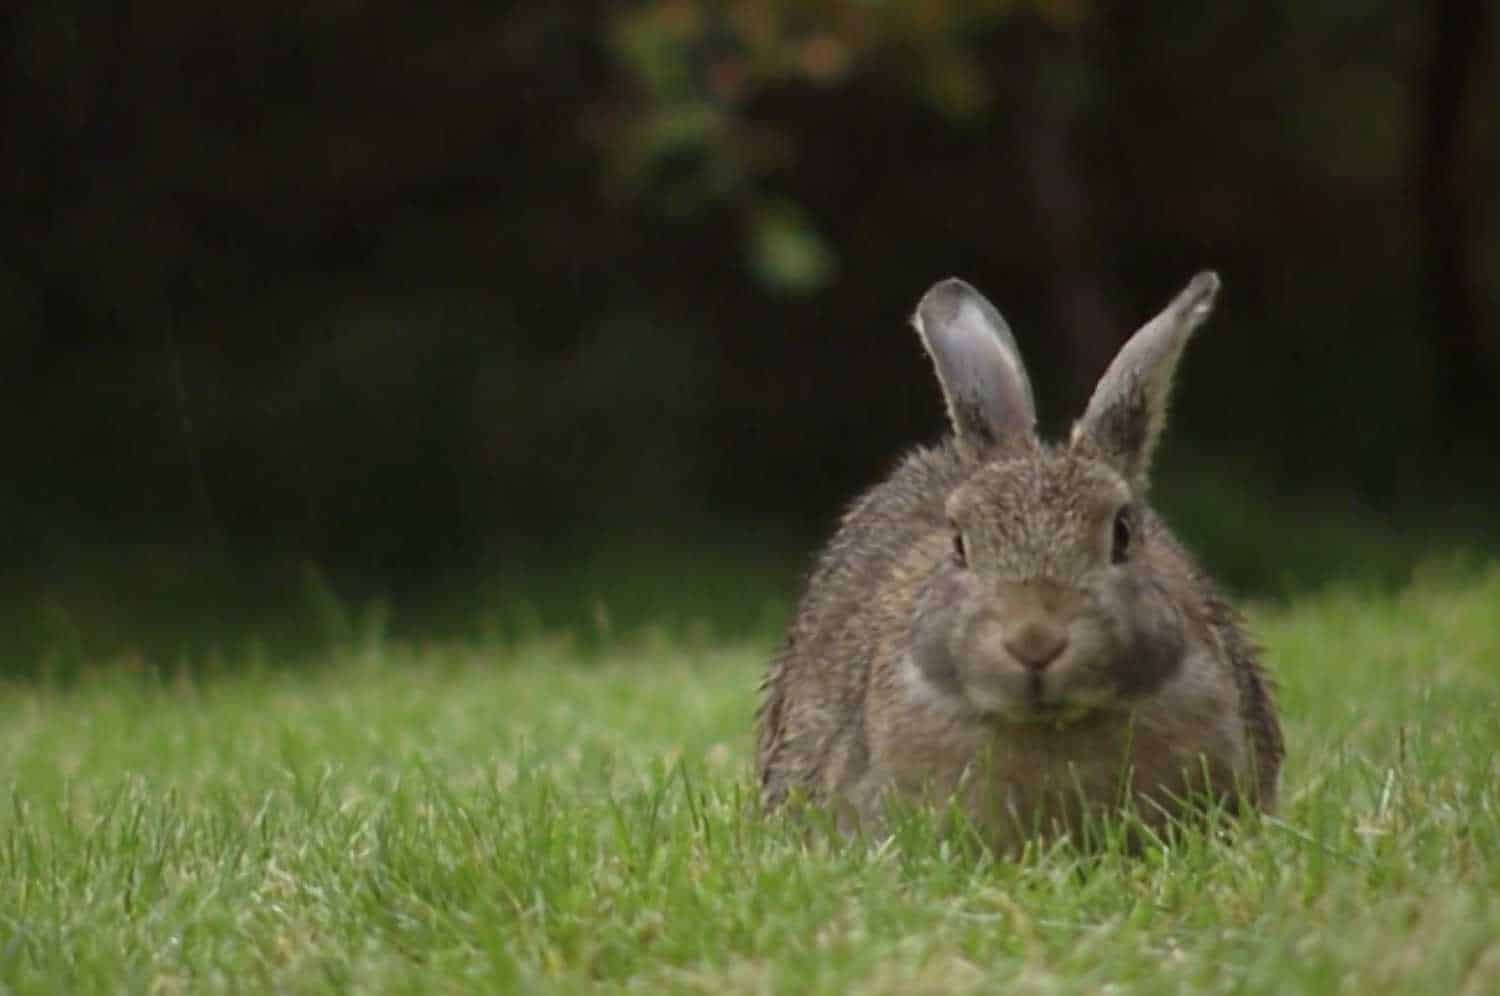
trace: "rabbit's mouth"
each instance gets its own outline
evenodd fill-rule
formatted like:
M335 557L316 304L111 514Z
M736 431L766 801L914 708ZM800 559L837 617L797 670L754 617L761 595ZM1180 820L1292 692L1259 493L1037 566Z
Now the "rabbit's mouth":
M1078 689L1060 687L1055 676L1036 673L1017 674L1013 672L996 682L994 676L967 684L965 696L971 707L1001 723L1060 727L1074 724L1095 712L1101 704L1096 695L1080 694Z
M1061 728L1073 725L1088 716L1093 711L1085 706L1058 702L1060 703L1039 704L1028 709L1020 722L1031 725Z
M1028 688L1028 696L1020 710L1020 721L1025 723L1061 727L1072 725L1092 713L1095 709L1089 704L1064 698L1046 698L1039 682L1035 686L1036 690L1033 696L1030 684Z

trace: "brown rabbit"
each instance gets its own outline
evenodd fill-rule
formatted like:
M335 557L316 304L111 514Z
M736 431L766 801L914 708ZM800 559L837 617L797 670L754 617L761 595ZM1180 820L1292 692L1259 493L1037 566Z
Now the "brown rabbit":
M1031 387L1013 336L993 305L956 278L936 284L920 301L913 322L937 368L955 434L939 446L914 451L889 478L854 502L814 571L784 644L766 675L758 718L758 768L768 809L795 795L833 808L844 827L877 827L887 799L957 803L1001 848L1015 848L1031 836L1078 831L1085 813L1129 804L1156 825L1178 813L1189 798L1272 806L1284 747L1268 681L1234 612L1146 503L1148 464L1164 420L1173 373L1188 337L1210 312L1220 281L1202 272L1167 308L1128 341L1104 375L1065 446L1039 442Z

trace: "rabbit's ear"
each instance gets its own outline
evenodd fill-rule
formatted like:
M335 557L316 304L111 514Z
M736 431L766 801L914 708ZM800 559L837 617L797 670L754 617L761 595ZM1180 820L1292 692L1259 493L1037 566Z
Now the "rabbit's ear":
M1087 443L1120 471L1138 491L1145 488L1151 455L1164 424L1174 372L1188 338L1210 313L1221 282L1215 273L1208 271L1197 274L1167 307L1128 340L1101 379L1080 421L1074 426L1072 443Z
M1032 390L1015 340L1003 317L983 295L961 279L951 278L935 284L920 300L912 321L936 367L958 442L978 454L998 445L1021 437L1032 438L1036 418Z

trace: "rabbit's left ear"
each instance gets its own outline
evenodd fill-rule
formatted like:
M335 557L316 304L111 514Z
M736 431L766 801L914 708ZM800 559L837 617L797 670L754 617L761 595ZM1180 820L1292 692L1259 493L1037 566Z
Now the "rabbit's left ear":
M1125 344L1099 382L1084 413L1073 429L1072 444L1089 446L1127 478L1138 493L1145 490L1151 455L1164 424L1174 372L1188 338L1210 313L1221 282L1215 273L1207 271L1199 273L1161 313L1136 332Z

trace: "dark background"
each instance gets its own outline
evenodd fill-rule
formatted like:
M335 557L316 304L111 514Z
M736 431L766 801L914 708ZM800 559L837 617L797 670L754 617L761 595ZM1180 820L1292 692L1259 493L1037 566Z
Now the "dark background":
M1482 0L1429 2L793 2L203 4L62 0L11 6L3 21L0 267L0 569L17 624L45 647L103 626L122 640L152 618L210 628L294 603L384 597L400 616L416 605L478 606L618 588L647 617L699 599L749 618L790 598L795 572L848 498L942 426L939 394L905 317L930 282L957 273L986 290L1012 322L1033 371L1048 431L1064 429L1118 344L1200 267L1219 269L1227 290L1185 363L1157 498L1231 586L1261 594L1365 575L1396 576L1451 547L1492 551L1500 372L1500 81L1495 18Z

